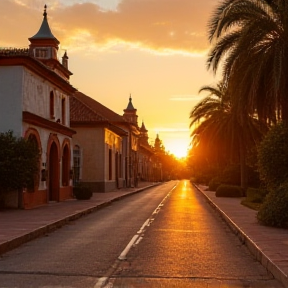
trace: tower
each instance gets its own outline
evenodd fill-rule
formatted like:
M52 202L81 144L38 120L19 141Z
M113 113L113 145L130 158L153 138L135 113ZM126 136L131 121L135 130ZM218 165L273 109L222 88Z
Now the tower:
M28 39L30 42L29 48L29 52L30 56L36 59L41 62L59 75L66 80L69 80L69 78L72 74L68 69L68 58L66 50L62 60L62 64L58 61L57 55L59 48L60 41L55 37L52 33L48 23L47 14L47 6L45 5L44 7L43 20L39 30L36 34Z
M140 129L140 140L141 144L148 146L149 146L148 139L149 139L148 135L148 131L145 126L143 121L142 124L142 125Z
M124 109L124 113L123 115L124 119L138 127L138 115L136 114L137 110L138 109L135 109L132 103L132 100L131 95L130 93L129 102L126 109Z

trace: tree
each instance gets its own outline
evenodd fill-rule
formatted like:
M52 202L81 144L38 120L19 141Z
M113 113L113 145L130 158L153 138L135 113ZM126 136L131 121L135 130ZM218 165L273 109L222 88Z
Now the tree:
M195 149L200 150L198 153L203 155L205 153L207 157L218 163L225 161L236 162L240 163L241 169L241 185L243 188L247 188L247 178L246 155L248 150L252 148L261 137L263 131L259 121L255 118L247 114L239 118L237 113L235 112L231 98L226 85L221 82L216 87L206 86L199 90L201 91L208 91L210 94L197 104L192 110L190 114L191 123L190 124L190 128L197 124L199 124L192 130L192 136L197 135L197 145Z
M9 131L5 133L0 133L0 199L4 199L6 194L10 191L17 190L25 188L34 189L34 184L35 177L39 172L39 150L35 143L26 139L22 138L17 138L14 136L12 131Z
M259 119L266 121L275 122L279 119L288 121L288 6L288 2L284 0L223 0L214 11L209 23L209 39L213 46L207 61L208 68L212 68L215 73L218 69L220 63L223 63L223 80L228 84L227 88L232 98L233 106L239 117L245 117L247 113L253 116L256 111Z
M270 130L264 138L258 148L258 168L261 178L267 187L271 190L275 189L287 181L288 175L288 145L287 141L288 137L288 124L285 122L281 122L276 125L270 129Z

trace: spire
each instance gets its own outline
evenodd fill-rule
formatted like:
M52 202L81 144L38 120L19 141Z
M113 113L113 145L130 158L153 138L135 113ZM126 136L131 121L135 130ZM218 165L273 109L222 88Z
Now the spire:
M132 98L130 93L129 101L128 105L126 109L124 109L124 113L123 115L126 120L131 123L137 126L138 128L138 124L137 121L138 117L136 113L137 113L137 109L135 109L132 103Z
M148 131L145 126L144 121L142 121L142 125L140 129L142 133L143 131L144 133L147 132L148 132Z
M41 26L39 30L33 37L29 38L30 42L31 40L42 39L52 39L58 44L60 43L57 39L52 33L47 20L47 5L44 6L43 20Z
M68 68L68 61L69 57L67 56L67 52L66 50L62 58L62 64L67 70Z
M127 106L126 110L135 110L135 109L132 103L132 99L131 94L130 94L128 106Z

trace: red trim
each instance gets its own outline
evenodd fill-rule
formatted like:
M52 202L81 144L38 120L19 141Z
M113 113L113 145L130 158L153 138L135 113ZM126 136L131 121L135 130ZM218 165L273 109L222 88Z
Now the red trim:
M35 125L43 128L51 130L54 132L59 133L65 135L69 137L73 137L71 136L77 133L73 130L68 127L65 126L60 124L46 119L27 111L23 111L23 121L29 124Z
M55 72L54 71L50 69L39 61L29 56L20 56L16 55L18 56L0 56L0 65L3 66L23 66L27 68L35 73L39 75L41 75L42 78L47 80L54 84L63 91L64 91L69 94L73 94L77 91L69 82L65 80Z

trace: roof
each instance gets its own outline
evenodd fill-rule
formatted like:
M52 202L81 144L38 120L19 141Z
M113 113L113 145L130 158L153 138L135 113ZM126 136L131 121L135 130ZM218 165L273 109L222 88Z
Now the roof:
M145 126L144 122L142 122L142 125L140 129L141 132L148 132L148 131Z
M52 33L47 20L47 14L46 10L47 6L45 4L44 9L43 17L44 16L42 23L42 24L39 30L33 37L29 38L29 40L40 39L51 39L55 40L58 44L60 43L57 39Z
M71 99L71 105L70 103L71 110L70 115L71 121L98 121L121 122L126 122L124 118L92 98L80 92L76 92Z
M132 99L130 94L129 101L128 105L126 109L127 110L136 110L133 105L132 103Z

